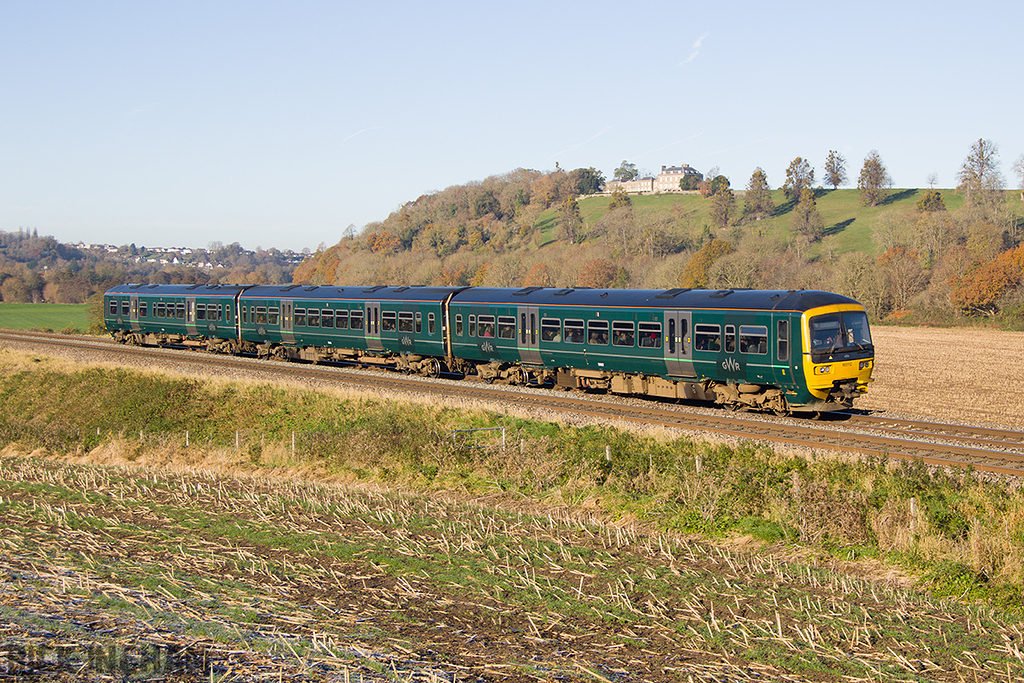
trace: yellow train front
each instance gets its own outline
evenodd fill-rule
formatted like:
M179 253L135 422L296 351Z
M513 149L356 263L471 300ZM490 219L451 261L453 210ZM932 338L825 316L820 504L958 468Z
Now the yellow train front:
M799 396L791 397L790 402L805 410L832 411L852 407L854 399L867 391L874 364L874 350L866 312L860 303L852 302L820 306L804 311L801 316L802 344L802 367L793 370L802 373L804 389Z

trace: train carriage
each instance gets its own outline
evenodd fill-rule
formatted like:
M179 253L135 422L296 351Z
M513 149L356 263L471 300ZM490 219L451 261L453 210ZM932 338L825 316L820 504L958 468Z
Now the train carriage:
M179 344L204 347L210 350L228 351L234 348L236 336L235 297L246 287L233 285L174 285L134 284L113 288L104 294L105 324L117 340L138 344Z
M441 370L440 360L446 356L444 305L457 288L429 287L341 287L328 286L274 285L249 287L239 296L240 334L244 349L264 355L315 361L326 360L353 360L438 375Z

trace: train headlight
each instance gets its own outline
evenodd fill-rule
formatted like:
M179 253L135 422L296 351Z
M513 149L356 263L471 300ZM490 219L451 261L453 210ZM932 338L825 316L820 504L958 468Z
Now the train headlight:
M829 365L825 365L819 366L815 369L816 374L820 374L822 375L826 374L830 374L832 367Z
M867 369L871 367L871 361L869 360L864 360L859 362L859 369L862 370Z

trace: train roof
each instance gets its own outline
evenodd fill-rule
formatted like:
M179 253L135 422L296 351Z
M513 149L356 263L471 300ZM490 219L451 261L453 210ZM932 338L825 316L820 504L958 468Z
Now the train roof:
M298 301L306 300L391 301L441 302L450 294L461 291L464 287L400 286L350 286L340 287L336 286L296 285L260 285L247 288L242 297L246 299L257 298L277 298Z
M689 289L681 288L662 290L565 288L474 288L464 289L453 298L453 304L466 303L550 306L607 306L632 308L683 309L715 309L804 311L821 306L839 304L859 304L854 299L830 292L814 290Z
M199 296L203 297L216 296L234 296L240 291L246 289L247 285L165 284L127 284L118 286L108 290L106 294L122 294L182 296Z

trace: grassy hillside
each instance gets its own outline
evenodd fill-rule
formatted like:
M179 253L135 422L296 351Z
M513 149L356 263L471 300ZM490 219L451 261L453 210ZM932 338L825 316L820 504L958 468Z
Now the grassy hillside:
M46 330L61 331L73 328L83 332L89 327L86 310L89 304L56 304L0 303L0 329L25 330Z
M836 253L860 251L873 256L877 250L871 238L881 215L889 211L913 211L922 191L917 189L894 189L887 201L875 207L863 206L857 189L839 189L835 190L818 190L816 196L817 207L824 220L826 237L834 236L829 245ZM675 214L687 217L692 229L696 228L698 233L706 226L710 226L711 201L695 194L679 195L630 195L634 212L642 221L656 220L660 216ZM771 195L776 207L776 214L769 219L735 228L741 230L756 230L780 243L786 242L790 236L792 203L787 202L782 190L774 190ZM582 217L587 225L593 225L607 213L609 198L605 196L581 197L579 204ZM939 190L949 211L957 210L963 203L963 198L953 190ZM556 209L551 209L541 215L541 226L556 224ZM743 192L737 192L737 211L743 211ZM812 258L821 249L820 243L811 248Z

